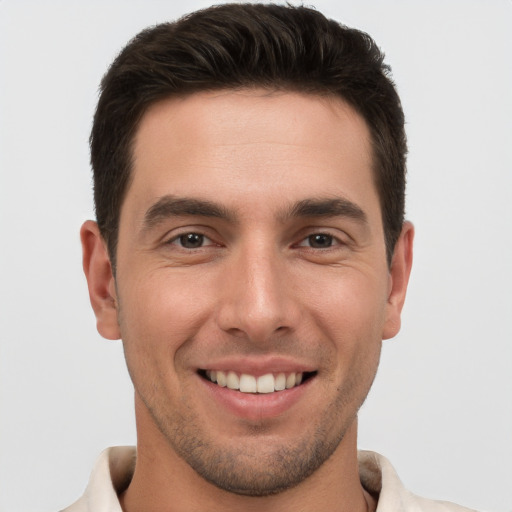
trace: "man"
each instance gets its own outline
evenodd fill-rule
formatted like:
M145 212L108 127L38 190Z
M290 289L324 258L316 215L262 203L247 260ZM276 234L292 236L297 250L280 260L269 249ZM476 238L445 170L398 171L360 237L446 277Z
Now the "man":
M136 392L137 449L113 448L102 454L83 498L66 510L158 511L165 510L330 510L334 511L465 510L455 505L425 500L404 491L388 461L375 453L357 453L357 412L367 396L378 366L382 340L397 335L412 261L413 226L404 220L405 152L404 120L400 103L379 50L366 34L339 25L308 8L231 4L195 13L173 24L164 24L140 33L120 54L104 78L91 137L97 223L88 220L81 230L86 278L99 332L107 339L122 338L128 367Z

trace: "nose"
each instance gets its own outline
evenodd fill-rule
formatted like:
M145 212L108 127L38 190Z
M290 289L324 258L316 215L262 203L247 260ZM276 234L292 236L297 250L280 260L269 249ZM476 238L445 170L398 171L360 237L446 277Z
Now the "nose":
M232 335L245 338L253 343L264 344L271 343L276 336L295 331L299 317L299 299L295 296L293 280L286 270L286 258L273 248L255 247L237 252L226 264L228 268L225 279L220 287L220 299L217 313L218 325L224 331Z

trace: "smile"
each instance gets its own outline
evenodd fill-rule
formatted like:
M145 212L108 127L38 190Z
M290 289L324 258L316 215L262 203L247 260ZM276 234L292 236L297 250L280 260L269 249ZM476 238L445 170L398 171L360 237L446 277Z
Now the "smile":
M269 373L259 376L244 373L240 374L233 371L209 370L201 371L202 376L221 387L227 387L228 389L240 391L242 393L258 393L267 394L287 390L299 386L302 382L311 376L311 372L304 373L302 372L278 373Z

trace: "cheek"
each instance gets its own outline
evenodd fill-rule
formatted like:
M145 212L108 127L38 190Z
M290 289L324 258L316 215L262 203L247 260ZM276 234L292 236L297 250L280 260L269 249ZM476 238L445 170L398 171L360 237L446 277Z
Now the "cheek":
M311 310L320 325L331 334L332 339L336 340L340 339L353 342L360 341L382 340L382 331L386 315L387 293L387 280L378 278L374 275L370 275L357 271L345 271L338 274L335 273L320 286L309 289L307 295Z
M317 293L310 293L310 303L314 307L311 312L323 338L329 343L332 351L331 374L338 387L347 391L342 396L343 400L351 398L358 401L366 395L373 381L379 362L382 343L382 337L386 308L386 285L375 280L359 272L347 273L342 277L332 279L329 288Z
M156 343L160 342L167 345L175 339L186 339L191 331L202 321L207 313L210 301L206 292L208 288L201 276L191 275L171 269L163 269L149 273L146 273L120 291L121 318L127 334L137 333L143 338L151 336L156 338L151 342Z
M208 316L208 301L206 295L202 294L196 280L178 279L170 272L162 271L144 275L135 281L129 283L125 281L119 292L119 322L126 360L132 379L140 384L140 379L146 379L148 375L152 375L152 380L170 383L175 380L178 367L177 360L181 351L195 335Z
M120 304L120 327L126 360L130 375L140 393L150 396L154 395L158 387L160 393L167 393L178 388L185 391L182 387L186 381L183 377L191 371L190 354L197 351L198 339L212 340L216 331L212 323L212 313L218 300L219 283L215 273L211 269L187 268L182 269L170 268L155 265L153 269L140 271L132 264L133 271L129 278L124 280L119 290Z

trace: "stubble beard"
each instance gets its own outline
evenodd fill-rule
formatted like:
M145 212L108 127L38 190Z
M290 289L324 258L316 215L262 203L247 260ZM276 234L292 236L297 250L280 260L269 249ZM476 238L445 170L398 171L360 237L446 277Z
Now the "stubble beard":
M318 421L315 429L306 427L301 438L277 442L271 435L272 429L271 425L255 425L250 429L243 443L236 443L220 445L211 440L209 423L192 414L185 416L175 413L169 416L154 413L166 409L145 403L156 425L174 452L180 457L200 476L220 489L239 495L261 497L274 495L296 486L309 477L327 461L335 451L356 418L358 410L364 401L371 385L370 381L365 390L358 389L359 400L354 401L353 388L342 392Z
M293 445L289 443L283 446L265 446L265 437L257 434L243 446L215 447L206 443L189 429L176 429L172 436L166 436L176 453L203 478L217 487L226 491L240 495L259 497L275 495L298 485L318 469L332 454L343 438L344 432L331 440L325 431L315 433L313 440L303 439Z
M337 396L323 413L321 418L316 418L316 428L306 427L304 435L299 439L266 445L266 434L271 439L272 425L253 425L246 437L247 442L222 446L211 440L208 418L201 418L185 405L186 415L174 410L169 410L169 405L165 399L167 392L156 383L146 389L137 387L135 378L129 363L128 369L139 397L152 418L154 423L172 450L190 466L198 475L218 488L235 494L254 497L272 496L297 486L310 476L330 458L343 440L345 435L356 419L358 411L366 399L376 374L380 357L380 348L371 358L370 353L359 354L360 359L365 361L359 368L370 365L371 370L366 372L356 371L344 384L342 389L338 388Z

